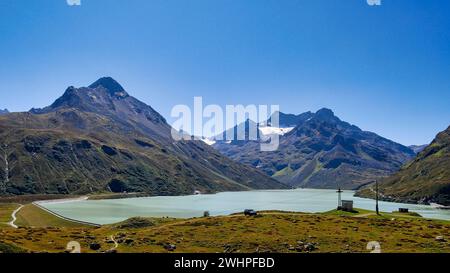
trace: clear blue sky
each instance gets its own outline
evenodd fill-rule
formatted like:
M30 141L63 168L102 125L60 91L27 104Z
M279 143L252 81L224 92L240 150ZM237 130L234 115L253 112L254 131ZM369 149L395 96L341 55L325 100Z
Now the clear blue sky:
M205 103L230 104L279 104L282 112L299 113L324 107L331 108L342 119L406 145L427 143L450 124L450 0L382 0L381 7L369 7L364 0L83 0L80 7L67 6L66 0L0 0L0 107L18 111L49 105L70 85L86 86L101 76L112 76L121 83L131 94L149 104L168 118L174 104L193 104L193 96L203 96Z

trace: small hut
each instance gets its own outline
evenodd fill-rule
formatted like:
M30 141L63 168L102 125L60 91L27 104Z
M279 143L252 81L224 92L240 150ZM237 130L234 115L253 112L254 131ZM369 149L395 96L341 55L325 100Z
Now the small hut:
M342 200L341 203L341 210L344 211L348 212L352 212L354 211L353 206L354 202L351 200Z

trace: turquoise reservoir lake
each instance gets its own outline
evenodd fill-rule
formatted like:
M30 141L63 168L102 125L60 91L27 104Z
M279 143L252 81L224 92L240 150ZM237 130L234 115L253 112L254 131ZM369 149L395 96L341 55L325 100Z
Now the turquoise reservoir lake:
M209 211L212 216L227 215L232 213L241 212L245 209L266 210L278 210L316 213L329 211L337 207L337 193L333 190L299 189L294 190L279 190L236 192L226 192L208 195L174 196L136 198L109 200L87 200L43 202L40 205L60 215L73 219L99 224L109 224L119 222L135 216L152 217L171 217L182 218L201 217L204 211ZM427 218L450 220L450 211L438 209L430 206L394 203L388 202L380 202L380 211L389 212L395 211L402 207L418 213ZM370 199L356 198L353 191L345 191L342 195L343 200L353 200L355 207L364 209L375 210L375 201Z

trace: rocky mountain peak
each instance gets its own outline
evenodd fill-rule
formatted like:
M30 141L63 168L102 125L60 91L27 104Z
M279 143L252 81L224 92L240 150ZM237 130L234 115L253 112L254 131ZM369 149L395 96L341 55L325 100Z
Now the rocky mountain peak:
M113 96L125 97L128 96L128 95L123 87L117 81L110 77L102 77L89 86L89 88L94 89L101 87L107 90L108 93Z
M332 110L324 108L314 113L308 112L298 115L279 113L281 127L296 127L290 131L280 136L280 145L276 152L263 152L258 150L257 143L249 141L233 142L216 142L213 146L224 154L241 163L254 166L280 181L295 187L328 188L335 188L354 189L397 171L400 167L414 156L413 151L406 147L370 132L363 131L356 126L342 120L335 115Z
M306 112L298 115L291 114L287 114L282 112L279 112L279 123L280 127L295 127L299 125L307 120L313 116L314 114L310 112ZM271 121L271 117L269 121Z
M287 188L287 186L250 167L236 163L199 141L174 141L171 135L171 128L162 116L150 106L132 96L124 96L125 92L121 85L111 78L102 78L90 86L77 88L70 86L53 104L42 109L33 109L28 113L0 116L0 143L7 143L12 149L11 163L21 167L8 174L9 180L0 195L47 194L85 194L95 192L142 192L148 195L181 195L192 194L195 190L207 193L256 189Z
M315 114L317 118L323 119L325 120L332 119L336 118L333 111L331 109L325 108L323 108L318 111L317 110L316 114Z
M61 97L60 97L51 105L42 109L31 109L30 112L37 114L46 113L63 107L70 108L76 108L84 111L97 112L104 112L106 110L111 111L115 111L117 105L114 105L120 101L126 101L124 100L131 97L129 95L125 90L117 81L110 77L102 77L88 87L83 87L77 88L73 86L69 86Z

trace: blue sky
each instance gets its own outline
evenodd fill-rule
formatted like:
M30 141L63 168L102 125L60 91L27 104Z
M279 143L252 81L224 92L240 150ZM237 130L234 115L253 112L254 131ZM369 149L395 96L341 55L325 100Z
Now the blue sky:
M129 93L152 106L170 120L170 111L175 104L193 105L193 96L202 96L206 104L279 104L282 112L293 113L318 110L323 107L331 108L342 119L406 145L428 143L441 131L450 125L450 9L450 0L383 0L380 7L369 7L364 0L84 0L79 8L68 6L65 0L0 0L0 107L18 111L49 105L70 85L85 86L102 76L112 76L122 84Z

